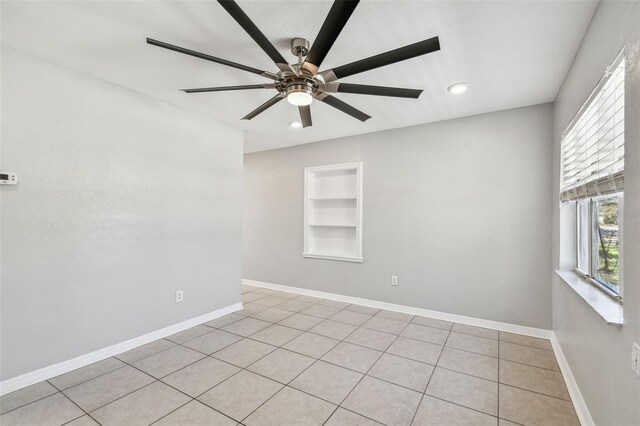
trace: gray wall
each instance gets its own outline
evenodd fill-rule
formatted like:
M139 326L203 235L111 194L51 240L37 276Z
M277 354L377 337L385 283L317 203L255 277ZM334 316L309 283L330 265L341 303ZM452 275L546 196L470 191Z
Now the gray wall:
M623 327L608 326L595 312L557 277L553 273L553 327L595 423L599 425L638 425L640 421L640 379L631 371L630 362L632 341L640 342L640 239L640 34L631 34L635 27L640 32L640 2L624 2L602 1L598 8L557 98L554 110L554 170L553 237L554 267L572 265L572 223L558 207L559 179L560 135L578 110L611 62L626 42L627 58L632 58L631 66L627 68L625 100L625 205L623 245L624 271L624 311L625 323Z
M288 285L534 327L551 328L551 291L547 273L551 266L551 139L552 105L546 104L424 125L245 155L243 258L243 278ZM303 258L303 168L309 166L361 160L364 165L363 264ZM399 287L390 285L391 275L399 275Z
M203 117L5 47L2 51L2 170L19 173L19 185L1 187L1 283L2 287L1 324L2 357L1 378L5 379L78 356L239 302L241 248L242 132ZM185 302L175 304L175 289L184 289Z

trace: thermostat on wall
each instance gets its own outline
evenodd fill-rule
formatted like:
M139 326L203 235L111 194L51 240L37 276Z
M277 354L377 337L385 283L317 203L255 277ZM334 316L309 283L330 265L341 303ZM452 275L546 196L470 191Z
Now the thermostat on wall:
M16 185L18 180L17 174L13 173L0 172L0 184Z

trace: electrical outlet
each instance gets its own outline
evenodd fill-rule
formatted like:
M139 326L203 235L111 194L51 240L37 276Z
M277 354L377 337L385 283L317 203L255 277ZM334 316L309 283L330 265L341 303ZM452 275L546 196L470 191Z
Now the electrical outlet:
M392 276L391 279L391 285L394 286L398 286L398 276Z
M184 297L184 295L183 290L177 290L176 293L175 297L176 303L179 303L183 301Z
M633 343L632 350L632 368L636 375L640 377L640 347L637 343Z

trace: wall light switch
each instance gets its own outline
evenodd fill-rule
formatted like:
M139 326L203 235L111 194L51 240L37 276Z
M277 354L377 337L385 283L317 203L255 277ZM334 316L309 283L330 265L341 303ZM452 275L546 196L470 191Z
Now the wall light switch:
M175 295L176 303L179 303L183 301L184 297L184 295L183 290L177 290Z
M391 279L391 285L394 286L398 286L398 276L392 276Z

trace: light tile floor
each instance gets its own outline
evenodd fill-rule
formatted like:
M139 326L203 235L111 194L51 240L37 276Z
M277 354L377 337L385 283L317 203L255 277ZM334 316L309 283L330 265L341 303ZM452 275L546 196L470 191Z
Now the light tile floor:
M3 426L20 425L179 425L447 425L570 425L579 423L549 341L476 327L243 285L244 309L119 355L1 397L0 422Z

